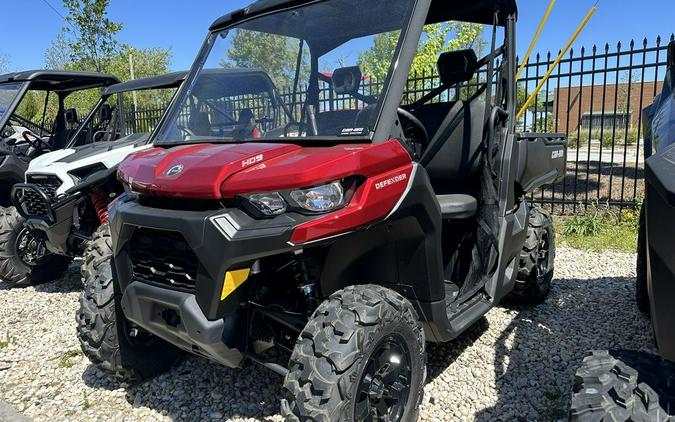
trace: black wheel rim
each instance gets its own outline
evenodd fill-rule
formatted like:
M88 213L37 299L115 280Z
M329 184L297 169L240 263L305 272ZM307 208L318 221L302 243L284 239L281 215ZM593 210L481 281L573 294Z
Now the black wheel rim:
M26 265L30 267L36 266L42 262L47 254L46 247L43 241L34 237L28 229L23 228L17 237L15 246L19 259Z
M407 403L409 399L412 374L412 370L410 354L407 346L401 337L397 335L390 335L383 339L374 350L370 356L362 374L357 391L355 406L355 421L362 422L378 421L395 422L401 421L405 413Z
M549 259L550 253L549 246L549 235L547 231L541 238L539 243L539 247L536 266L537 276L540 279L544 277L548 274L550 265L549 264Z

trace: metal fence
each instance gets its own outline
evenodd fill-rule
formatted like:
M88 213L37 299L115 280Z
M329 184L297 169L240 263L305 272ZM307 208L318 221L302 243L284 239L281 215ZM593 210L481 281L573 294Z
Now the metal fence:
M537 99L518 124L519 130L526 132L559 132L568 134L569 144L567 174L563 181L544 187L532 195L531 200L558 214L575 213L596 204L622 208L636 206L644 194L644 175L642 111L660 93L664 77L667 57L667 42L658 37L653 45L646 39L639 44L631 41L626 49L622 43L589 49L571 50L544 86ZM526 66L518 85L519 102L524 103L553 62L556 55L549 53L532 58ZM429 92L440 84L436 69L411 75L404 94L403 104L410 104ZM320 91L319 112L342 110L359 110L365 107L364 103L349 96L337 96L325 85ZM432 101L454 101L471 97L484 84L486 71L477 74L473 81L445 92ZM132 111L127 118L134 131L146 132L152 130L162 116L162 109ZM294 94L291 89L280 88L280 97L299 115L306 94L306 89L300 89ZM360 88L362 95L367 96L380 91L383 86L377 80L365 79ZM247 102L249 108L257 106Z
M652 44L646 39L639 43L631 41L627 48L621 43L570 51L544 87L537 100L520 124L523 131L550 131L567 133L569 141L567 175L562 182L546 186L533 195L532 199L557 213L573 213L584 210L595 203L619 208L634 207L641 201L644 193L643 111L661 91L667 60L667 42L659 37ZM538 55L527 65L519 84L520 95L524 98L531 92L556 56L548 52L545 56Z

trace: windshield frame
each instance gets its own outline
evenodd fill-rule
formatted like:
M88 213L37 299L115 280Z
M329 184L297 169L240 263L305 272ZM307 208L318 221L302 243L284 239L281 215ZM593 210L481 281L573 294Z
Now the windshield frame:
M30 87L30 82L11 82L3 85L19 85L19 88L14 98L10 103L7 109L6 113L0 116L0 132L4 131L7 124L16 111Z
M295 137L267 138L258 141L269 143L295 143L302 144L323 142L327 145L336 144L385 141L389 139L396 117L396 110L400 104L400 99L403 94L408 73L415 55L416 47L432 0L410 0L410 9L400 29L400 34L388 74L383 83L375 125L367 135ZM202 71L217 40L223 34L229 35L230 31L247 22L264 18L268 16L303 8L331 0L314 0L278 8L243 19L234 21L226 25L210 30L185 81L176 94L170 105L150 137L150 142L159 146L188 145L198 143L235 143L250 142L250 139L240 140L213 137L210 141L201 140L177 140L158 139L168 129L167 125L174 115L181 112L175 108L184 103L195 85L195 81ZM281 100L275 86L275 95L281 104ZM397 73L405 73L406 77L397 77Z

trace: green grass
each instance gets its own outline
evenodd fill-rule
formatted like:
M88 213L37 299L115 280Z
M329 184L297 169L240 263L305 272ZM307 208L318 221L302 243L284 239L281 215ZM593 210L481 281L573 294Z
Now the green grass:
M60 356L59 361L59 367L64 368L72 368L76 363L72 360L83 353L79 350L73 349L65 352Z
M585 214L568 217L559 217L555 220L559 243L578 249L600 252L611 250L627 252L636 252L636 247L639 211L623 210L620 214L606 207L595 207L590 208Z
M82 408L83 410L87 410L91 408L92 406L88 399L88 395L87 393L83 391L83 399Z
M7 340L0 340L0 349L3 349L9 346L10 342L9 339L5 339Z

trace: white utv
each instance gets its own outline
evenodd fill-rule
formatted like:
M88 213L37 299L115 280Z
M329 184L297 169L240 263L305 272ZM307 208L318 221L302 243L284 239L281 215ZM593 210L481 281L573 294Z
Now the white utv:
M20 238L19 233L26 233L26 242L0 242L0 278L17 286L26 286L48 279L41 274L48 273L50 279L58 279L75 256L86 255L82 270L86 274L88 250L95 250L98 229L108 221L107 206L124 189L115 176L117 165L130 154L148 148L149 133L156 122L143 119L131 107L131 93L164 98L163 104L170 99L185 78L185 71L112 85L105 90L101 98L66 148L43 155L32 161L26 173L25 182L12 187L11 198L14 205L0 220L0 237ZM86 143L77 142L80 133L88 128L98 128L87 133L92 139ZM104 128L97 125L101 121L109 122Z

